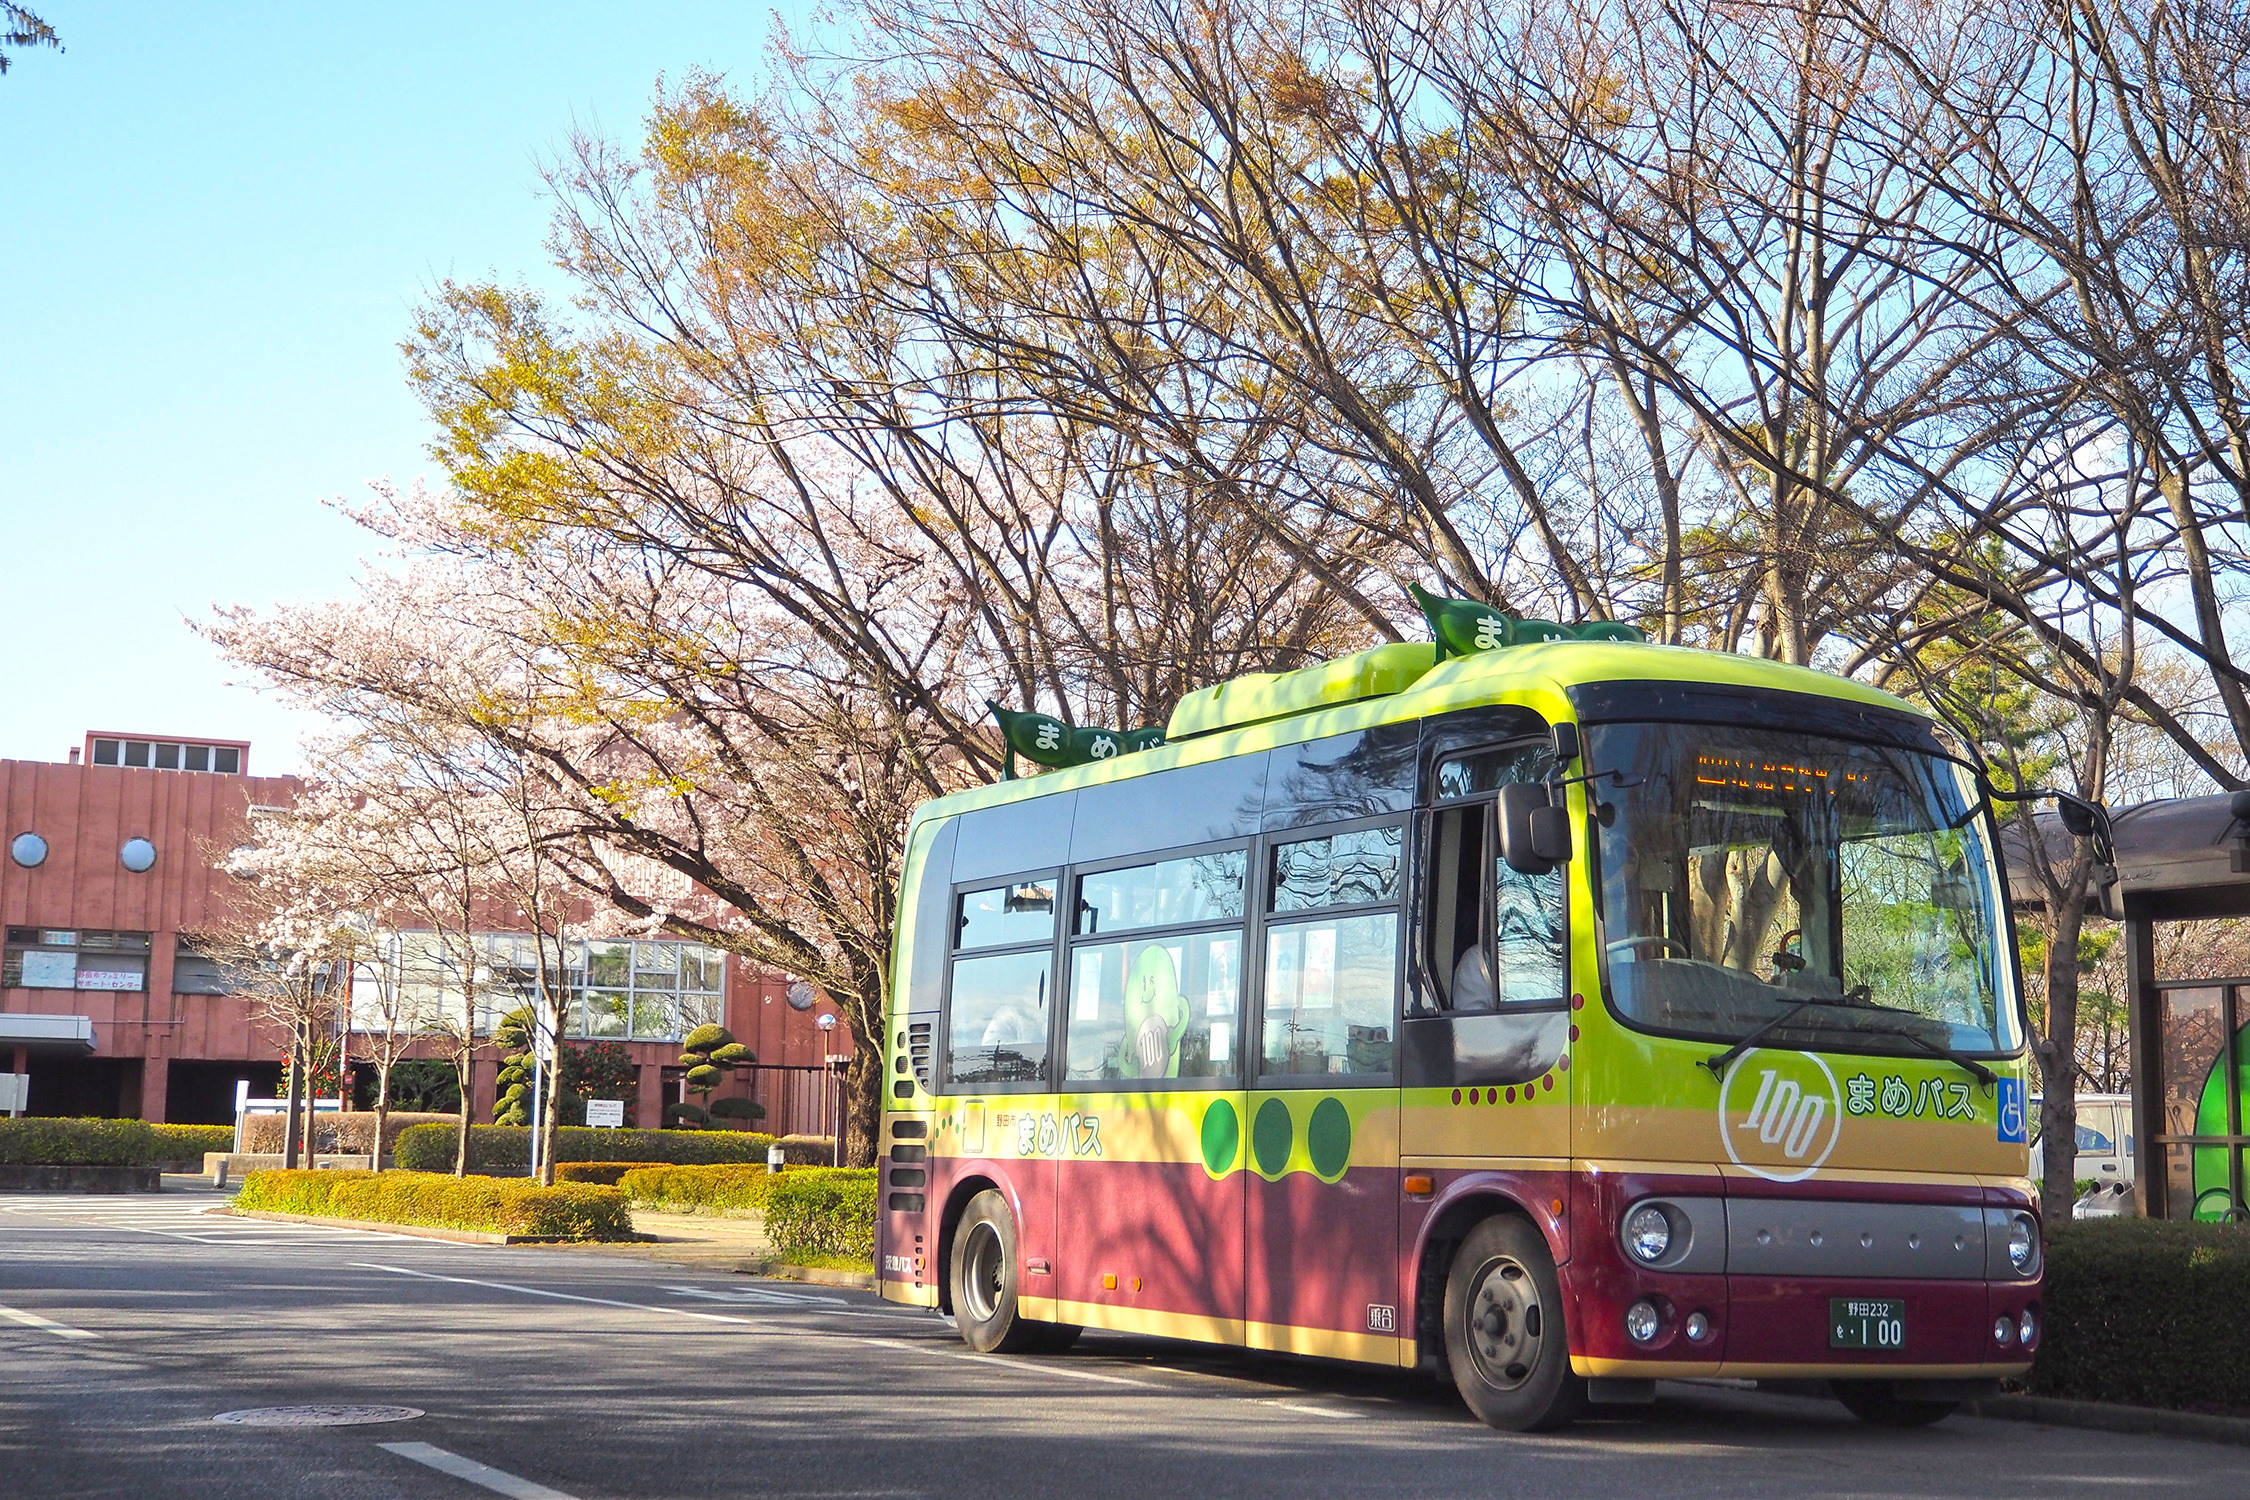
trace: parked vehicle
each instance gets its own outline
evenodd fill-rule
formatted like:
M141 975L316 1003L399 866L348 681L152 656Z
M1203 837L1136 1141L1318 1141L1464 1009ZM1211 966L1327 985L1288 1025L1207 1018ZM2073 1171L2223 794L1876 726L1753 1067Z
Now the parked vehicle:
M2135 1144L2132 1132L2131 1096L2120 1094L2081 1093L2076 1098L2077 1123L2074 1180L2106 1186L2117 1182L2129 1188L2135 1180ZM2040 1098L2035 1094L2030 1101L2032 1140L2030 1172L2033 1182L2043 1179L2044 1141L2040 1139Z

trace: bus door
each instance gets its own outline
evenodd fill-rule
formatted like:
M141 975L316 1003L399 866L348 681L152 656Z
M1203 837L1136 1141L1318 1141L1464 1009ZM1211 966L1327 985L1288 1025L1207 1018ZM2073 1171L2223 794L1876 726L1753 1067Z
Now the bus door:
M1262 852L1255 1080L1247 1098L1246 1225L1246 1341L1253 1347L1393 1363L1408 1321L1399 1314L1397 1006L1400 978L1404 825L1391 817L1267 837Z
M1409 1111L1401 1133L1409 1168L1447 1172L1505 1161L1514 1167L1567 1156L1566 1110L1525 1106L1554 1104L1570 1033L1565 901L1567 865L1535 877L1513 870L1499 857L1495 800L1502 785L1540 782L1553 764L1550 744L1543 738L1465 752L1438 762L1431 810L1422 815L1418 981L1402 1024L1402 1079L1408 1090L1439 1090L1436 1104Z
M1242 1342L1244 1094L1241 1021L1250 850L1240 842L1078 872L1065 973L1055 1279L1059 1294L1058 1321L1231 1344Z

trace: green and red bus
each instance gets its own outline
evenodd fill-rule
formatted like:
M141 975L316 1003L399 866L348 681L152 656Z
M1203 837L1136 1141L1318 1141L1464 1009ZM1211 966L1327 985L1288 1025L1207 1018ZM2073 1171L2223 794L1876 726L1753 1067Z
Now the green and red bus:
M1618 641L1557 640L1447 656L1439 646L1392 644L1301 671L1237 678L1184 699L1159 746L933 800L914 814L904 863L880 1146L879 1289L888 1300L947 1311L978 1350L1060 1350L1090 1327L1425 1370L1452 1380L1477 1416L1503 1429L1551 1428L1592 1404L1648 1402L1658 1378L1821 1379L1869 1421L1925 1422L2028 1367L2039 1339L2043 1237L2028 1172L2023 1006L1989 787L1947 734L1905 702L1845 678L1725 654Z

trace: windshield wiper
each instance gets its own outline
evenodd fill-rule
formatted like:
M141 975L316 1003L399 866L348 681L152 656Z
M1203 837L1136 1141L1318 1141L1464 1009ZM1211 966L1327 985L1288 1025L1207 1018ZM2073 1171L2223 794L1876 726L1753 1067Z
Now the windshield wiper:
M1757 1027L1723 1051L1700 1062L1721 1081L1732 1062L1766 1036L1806 1010L1819 1007L1873 1011L1905 1015L1914 1014L1895 1007L1879 1005L1868 999L1866 986L1860 986L1842 997L1812 997L1795 1002L1790 1008ZM1895 1036L1963 1068L1989 1090L1998 1076L1989 1068L1953 1048L1902 1028L1877 1024L1863 1029L1881 1034Z
M1990 1068L1952 1047L1898 1027L1875 1026L1868 1029L1884 1034L1894 1035L1936 1056L1952 1062L1967 1071L1988 1091L1994 1086L1997 1076Z

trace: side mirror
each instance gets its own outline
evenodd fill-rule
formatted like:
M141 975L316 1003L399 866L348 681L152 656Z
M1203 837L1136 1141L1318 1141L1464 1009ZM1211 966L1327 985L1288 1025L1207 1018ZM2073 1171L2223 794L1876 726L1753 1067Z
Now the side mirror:
M2057 810L2061 821L2067 832L2076 837L2089 837L2095 832L2095 821L2093 809L2088 805L2075 799L2057 798Z
M1558 766L1566 767L1581 756L1581 744L1579 730L1575 724L1564 722L1551 725L1551 739L1553 756Z
M1501 787L1498 809L1502 858L1512 870L1525 875L1544 875L1572 856L1572 838L1566 808L1554 806L1546 785L1517 783Z

